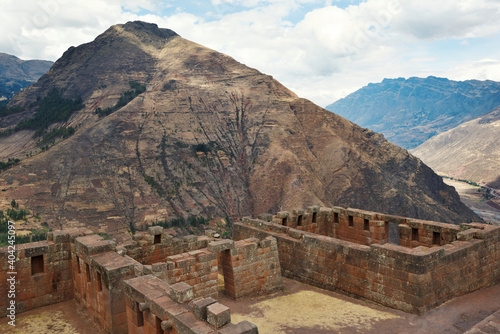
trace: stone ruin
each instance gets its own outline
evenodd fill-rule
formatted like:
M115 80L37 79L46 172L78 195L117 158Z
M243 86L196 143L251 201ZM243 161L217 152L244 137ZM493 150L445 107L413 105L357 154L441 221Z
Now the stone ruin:
M249 322L231 323L230 309L217 301L219 274L224 277L224 293L231 298L236 299L272 293L283 288L283 276L329 290L340 291L410 313L421 314L450 299L500 282L500 227L476 223L453 225L339 207L325 208L314 206L306 209L248 218L234 224L233 240L222 240L207 236L188 236L181 239L172 237L158 226L136 233L131 241L118 245L85 229L72 229L50 232L47 241L16 245L16 314L74 298L84 306L87 312L106 333L258 333L257 327ZM8 255L7 246L0 249L0 289L7 291ZM7 316L8 299L0 299L0 316Z

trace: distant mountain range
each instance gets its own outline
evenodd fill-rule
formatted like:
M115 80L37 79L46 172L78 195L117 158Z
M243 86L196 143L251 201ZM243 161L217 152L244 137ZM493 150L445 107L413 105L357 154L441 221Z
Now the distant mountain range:
M29 60L25 61L20 59L15 56L3 53L0 53L0 101L4 101L10 99L14 94L35 82L50 69L53 64L51 61L39 60Z
M0 118L0 160L19 157L22 161L2 171L0 182L0 202L8 205L13 198L52 225L61 223L84 224L98 230L104 225L112 235L134 223L139 225L178 217L234 217L299 208L311 205L354 207L391 214L454 223L481 220L460 201L458 194L427 166L404 150L374 133L299 97L270 76L248 67L227 56L180 37L173 31L143 22L129 22L111 27L92 42L68 49L49 71L34 84L15 95Z
M370 84L325 108L362 126L383 134L390 141L406 149L413 149L435 135L453 128L488 112L500 105L500 83L492 81L482 81L472 80L459 82L431 76L427 78L391 79L385 79L380 83Z
M485 184L494 188L500 189L500 106L492 111L480 117L462 124L452 129L433 137L410 152L418 157L435 170L457 178L469 180Z

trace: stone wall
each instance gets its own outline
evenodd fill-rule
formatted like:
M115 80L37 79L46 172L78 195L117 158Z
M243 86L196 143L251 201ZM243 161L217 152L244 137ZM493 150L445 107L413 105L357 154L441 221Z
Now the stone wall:
M0 301L0 317L6 317L8 299L7 294L8 289L7 282L8 272L15 272L16 312L19 313L40 307L68 300L74 297L72 274L71 241L74 237L93 232L86 230L74 229L64 233L56 232L50 233L47 241L45 241L16 245L15 256L15 270L10 270L8 260L8 246L0 248L0 291L2 291Z
M394 222L401 223L407 221L400 217L385 215L378 213L371 212L354 209L346 209L338 207L328 208L314 206L303 210L298 210L278 212L275 216L267 215L262 215L260 218L265 221L286 227L290 227L298 230L327 236L343 240L355 242L359 244L369 245L373 243L378 243L382 244L388 242L388 227L389 222Z
M465 224L461 226L462 231L457 233L457 241L439 246L431 247L419 246L414 249L387 243L383 244L373 243L369 246L302 231L286 226L257 219L244 219L242 223L234 223L234 240L256 237L262 239L273 235L277 240L279 256L283 275L313 285L332 290L338 289L376 302L391 307L413 313L422 313L452 298L500 282L500 227L480 224Z
M125 282L126 307L128 330L129 334L159 333L180 334L195 334L199 333L212 334L258 334L257 326L245 321L235 324L231 324L230 309L211 298L193 299L193 288L185 283L178 283L171 285L151 275L147 275L127 280Z
M130 258L122 256L115 252L115 243L96 235L89 235L76 238L72 244L73 274L75 293L75 298L86 307L89 316L93 317L106 333L126 333L127 329L125 303L123 292L123 280L136 276L136 267L141 264Z
M255 238L246 239L234 242L234 248L229 249L222 254L222 263L224 267L224 279L226 283L226 294L231 297L237 299L246 297L272 293L283 288L283 285L276 238L268 237L262 240Z
M172 237L160 226L149 227L148 232L138 232L133 236L133 240L120 246L126 250L126 254L144 265L149 265L160 262L166 262L169 256L180 254L208 247L208 243L216 239L206 236L198 236L191 235L181 238Z
M200 298L198 297L209 298L207 297L217 298L218 292L217 288L218 282L218 267L217 254L210 251L206 248L167 257L167 262L161 262L153 264L152 269L153 275L158 277L170 284L185 282L193 288L194 298Z

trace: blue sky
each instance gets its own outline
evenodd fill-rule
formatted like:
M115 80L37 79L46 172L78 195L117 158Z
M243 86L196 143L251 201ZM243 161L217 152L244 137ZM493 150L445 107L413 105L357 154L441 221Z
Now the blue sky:
M371 82L379 82L386 78L436 75L456 80L479 79L500 80L500 0L365 0L361 1L339 0L89 0L84 2L75 0L3 0L0 15L0 52L13 54L23 59L58 59L67 48L91 41L111 25L134 20L140 20L157 23L161 27L172 29L185 38L227 54L239 61L273 76L298 94L320 105L325 106Z

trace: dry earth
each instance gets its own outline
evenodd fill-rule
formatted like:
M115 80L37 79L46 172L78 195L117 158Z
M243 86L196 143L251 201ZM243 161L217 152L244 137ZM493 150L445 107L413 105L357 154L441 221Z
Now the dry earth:
M486 200L483 198L484 190L480 191L481 187L476 187L464 182L443 178L444 182L449 185L454 187L459 194L462 202L487 222L497 225L500 225L500 198L494 198L490 200Z

